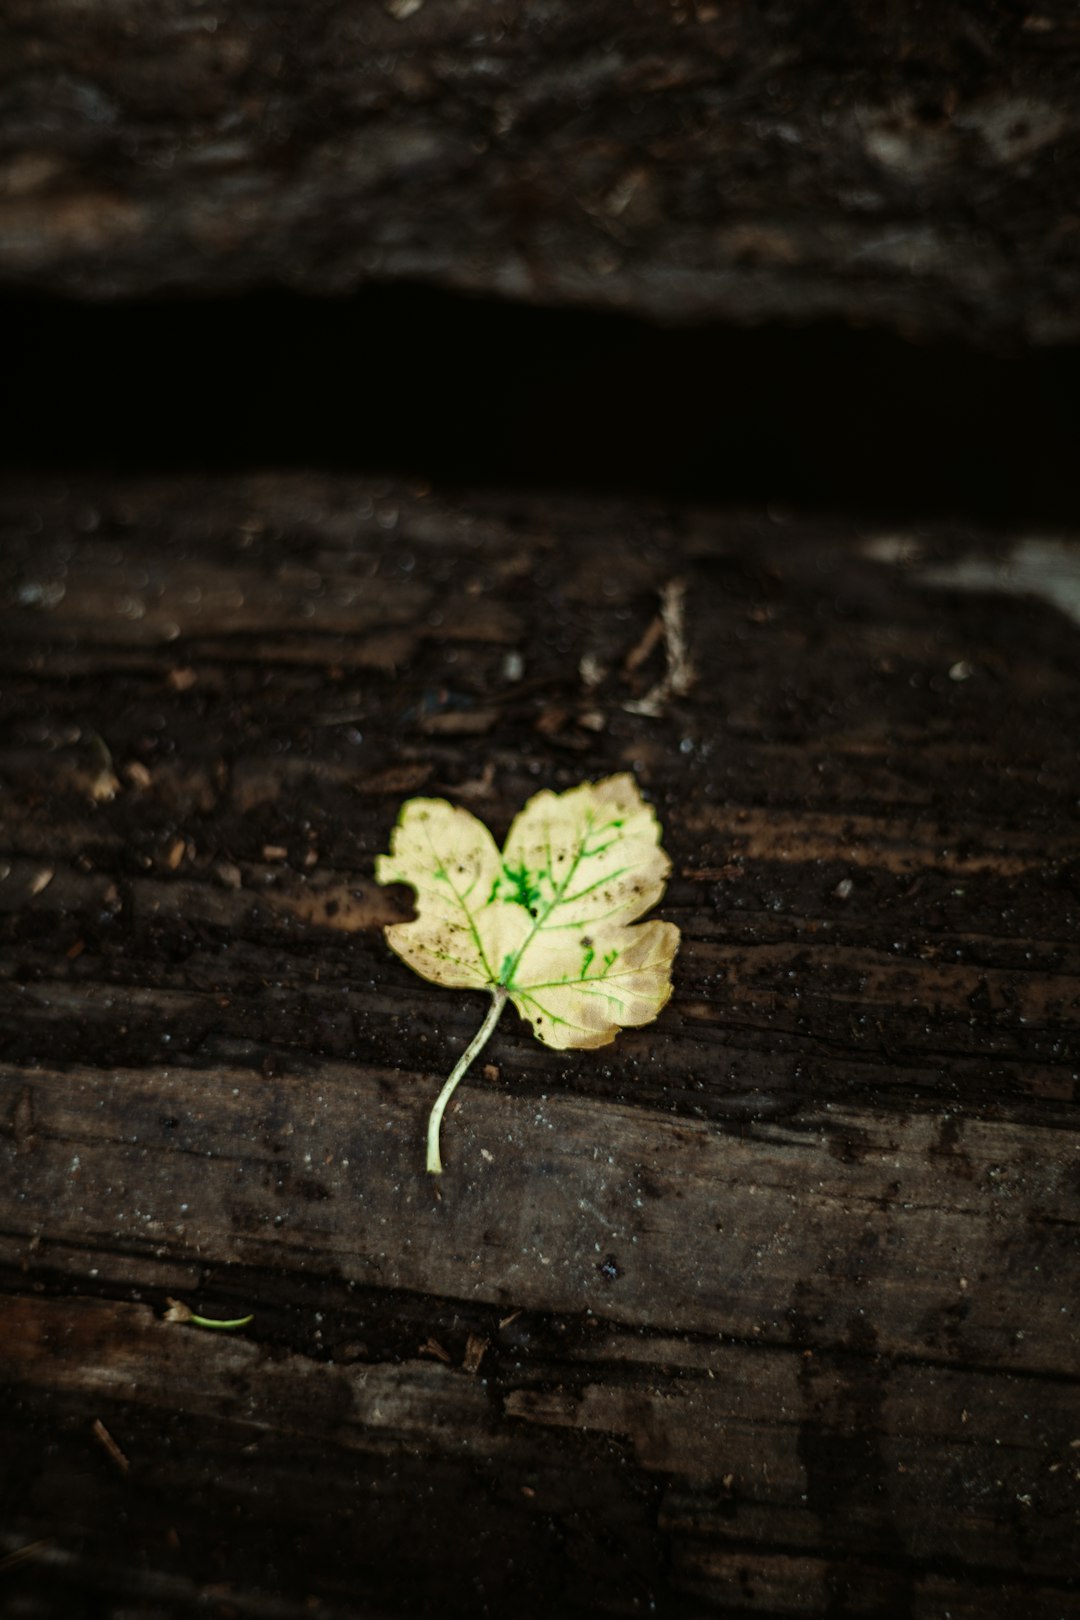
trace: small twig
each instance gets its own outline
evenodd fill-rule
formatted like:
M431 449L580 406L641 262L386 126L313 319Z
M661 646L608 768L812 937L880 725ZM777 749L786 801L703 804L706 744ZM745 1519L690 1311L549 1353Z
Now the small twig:
M668 582L661 591L660 616L628 657L627 666L635 659L634 668L648 654L656 638L649 640L657 623L662 629L666 661L665 673L643 698L625 703L623 707L628 712L658 719L670 698L686 696L697 677L690 658L685 627L684 610L686 590L686 581L680 578Z
M666 585L661 594L661 612L665 633L665 646L669 661L669 677L671 693L679 697L687 695L697 677L690 659L685 627L684 612L686 585L684 580L676 579Z
M653 618L640 639L626 656L623 663L623 675L633 674L645 661L664 636L664 626L662 617L658 614Z
M95 1418L92 1425L93 1434L120 1470L126 1474L130 1471L130 1462L117 1443L100 1419Z

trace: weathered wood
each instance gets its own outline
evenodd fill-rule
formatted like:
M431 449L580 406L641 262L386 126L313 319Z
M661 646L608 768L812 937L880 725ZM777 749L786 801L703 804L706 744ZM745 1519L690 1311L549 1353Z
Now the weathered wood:
M906 534L520 496L447 501L425 490L312 477L25 488L4 496L2 991L0 1246L4 1553L48 1543L0 1577L32 1620L71 1613L88 1591L98 1614L452 1613L889 1616L1075 1615L1080 1477L1075 1311L1080 1255L1075 1136L1080 1000L1077 900L1078 542L928 531ZM531 790L629 767L658 806L676 871L660 912L684 929L674 1000L657 1023L598 1053L552 1053L509 1016L447 1116L442 1201L423 1175L423 1122L438 1084L483 1014L481 999L428 987L387 952L380 928L409 904L370 876L403 796L449 793L501 831ZM684 581L691 692L664 691L664 637L651 630L662 588ZM164 1320L169 1298L213 1316L256 1315L242 1338Z
M1072 341L1080 334L1080 233L1077 229L1077 18L1070 0L1049 0L1036 11L959 4L725 5L647 0L635 6L557 0L525 10L483 0L333 6L226 0L210 9L164 0L136 21L111 0L9 0L0 141L0 280L102 298L172 290L224 291L273 283L320 291L349 289L373 278L418 280L529 300L627 307L668 321L856 319L923 334Z

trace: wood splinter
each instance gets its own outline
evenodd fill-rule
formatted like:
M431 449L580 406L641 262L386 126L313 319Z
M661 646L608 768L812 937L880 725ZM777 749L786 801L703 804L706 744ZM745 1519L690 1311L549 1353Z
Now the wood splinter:
M100 1419L94 1418L92 1425L92 1433L122 1473L127 1474L130 1470L130 1462L115 1440Z

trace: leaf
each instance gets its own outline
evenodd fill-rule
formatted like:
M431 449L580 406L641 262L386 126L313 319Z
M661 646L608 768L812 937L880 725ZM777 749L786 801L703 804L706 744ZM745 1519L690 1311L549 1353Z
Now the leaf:
M387 927L386 937L393 950L424 978L447 987L489 990L494 1001L488 1019L444 1087L429 1128L428 1170L439 1173L438 1126L449 1095L490 1034L507 999L531 1023L536 1037L555 1048L592 1048L611 1043L620 1027L643 1025L654 1019L671 995L670 967L680 938L677 927L661 921L634 924L661 897L670 870L654 812L642 799L632 776L624 773L559 794L545 791L534 796L514 820L501 854L486 827L473 814L442 799L415 798L404 803L392 836L391 853L375 863L378 883L409 883L417 894L417 919Z

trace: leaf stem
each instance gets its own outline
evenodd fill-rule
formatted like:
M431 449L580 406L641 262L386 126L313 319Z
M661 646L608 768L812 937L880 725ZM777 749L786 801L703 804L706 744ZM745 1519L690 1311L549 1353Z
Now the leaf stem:
M507 1000L508 990L504 985L492 987L492 1005L480 1029L457 1063L442 1089L431 1111L427 1135L427 1171L433 1175L441 1175L443 1168L440 1153L439 1137L442 1118L446 1107L456 1087L487 1042L497 1023Z

